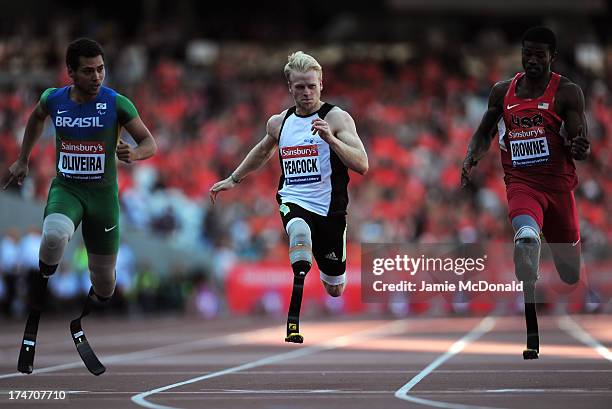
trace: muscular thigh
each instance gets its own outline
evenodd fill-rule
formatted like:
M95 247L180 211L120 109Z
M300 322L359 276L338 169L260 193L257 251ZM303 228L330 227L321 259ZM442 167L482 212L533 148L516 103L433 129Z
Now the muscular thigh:
M74 224L75 228L78 226L82 219L84 212L84 199L78 190L74 189L58 180L59 179L54 179L50 187L47 202L44 213L44 217L48 216L49 214L60 213L70 218Z
M581 250L579 221L574 196L572 192L567 193L549 194L549 205L544 217L544 221L543 234L549 244L556 268L559 274L564 281L571 284L577 281L579 277L581 265Z
M88 193L83 220L83 239L88 252L101 255L107 255L116 254L118 251L120 235L119 220L119 203L117 190L113 188L104 188L102 189L91 189Z
M286 231L289 224L294 219L299 218L305 221L308 225L311 230L311 234L314 234L313 216L315 216L315 214L307 210L296 204L292 203L284 203L280 205L279 210L283 226Z
M313 235L313 253L320 271L329 276L339 276L345 273L346 267L346 215L336 215L324 217L319 216L314 219L315 231Z
M516 216L527 215L531 217L542 227L544 223L544 213L546 210L547 202L543 194L525 185L517 183L508 186L507 189L508 208L510 221L512 221Z
M548 201L549 205L544 214L544 220L543 233L546 239L550 243L575 243L580 237L579 222L576 205L573 192L548 194Z

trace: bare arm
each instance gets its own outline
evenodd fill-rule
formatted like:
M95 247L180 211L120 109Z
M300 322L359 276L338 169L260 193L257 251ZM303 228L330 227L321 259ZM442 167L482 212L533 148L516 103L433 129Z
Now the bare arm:
M20 186L28 173L28 166L29 158L34 147L42 132L44 126L44 122L48 114L39 102L29 117L27 123L19 157L9 168L7 173L5 174L1 183L4 190L12 183L16 181Z
M257 170L266 163L273 155L278 145L278 140L280 128L282 121L283 115L273 115L268 121L266 128L266 135L254 146L236 169L230 176L223 180L216 182L210 189L210 200L214 205L216 196L220 191L228 190L234 187L239 183L250 173Z
M232 174L235 180L240 181L246 177L250 173L258 169L268 162L275 152L278 144L278 131L275 126L273 117L268 121L266 134L251 150Z
M48 114L39 102L28 119L26 127L19 157L19 160L28 163L31 152L42 132L44 126L44 122Z
M313 132L318 132L322 139L330 145L330 147L347 167L363 175L368 171L369 166L367 154L363 144L357 133L354 121L348 113L342 110L339 109L329 112L325 121L320 118L313 120Z
M495 132L497 123L503 114L503 101L510 81L503 81L494 85L489 96L488 107L477 129L471 138L465 158L463 162L461 177L461 187L465 187L469 181L471 171L484 156L490 147L492 138Z
M571 145L571 150L573 158L577 160L583 160L587 158L590 153L590 143L588 137L587 123L585 113L585 101L583 93L580 87L573 83L569 82L560 86L557 96L557 102L561 116L565 123L565 125Z
M133 148L121 140L117 147L117 157L121 160L127 163L130 163L137 160L143 160L151 157L157 152L157 145L152 135L140 117L137 116L123 126L136 142L137 146Z

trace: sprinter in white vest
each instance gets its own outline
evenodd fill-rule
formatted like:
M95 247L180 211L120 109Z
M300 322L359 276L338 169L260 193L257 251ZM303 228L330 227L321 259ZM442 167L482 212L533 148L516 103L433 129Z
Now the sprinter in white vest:
M267 121L266 134L228 178L214 184L210 190L210 199L214 205L218 192L233 188L250 173L258 169L270 159L278 147L282 173L277 195L282 222L289 237L289 257L294 274L294 283L287 326L287 342L303 343L303 337L299 332L299 314L304 280L312 264L313 254L319 268L321 281L327 292L334 297L340 296L344 291L346 280L346 214L348 202L347 186L349 181L348 168L364 175L368 169L368 158L352 118L347 112L320 99L323 87L321 65L311 56L299 51L290 55L284 69L289 91L296 105L272 117Z

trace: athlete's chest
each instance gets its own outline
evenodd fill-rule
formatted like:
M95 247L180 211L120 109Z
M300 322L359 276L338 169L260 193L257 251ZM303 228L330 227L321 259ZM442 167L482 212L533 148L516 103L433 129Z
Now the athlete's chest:
M77 104L70 100L65 100L61 101L57 101L52 108L50 114L57 132L65 136L82 136L91 133L97 133L105 129L111 129L117 126L117 116L114 104L111 101L103 100L94 101L82 104Z
M281 132L281 139L289 140L293 143L297 142L301 139L316 140L322 141L317 135L313 135L312 130L312 121L316 116L305 118L294 116L287 119Z
M517 78L510 86L505 96L503 110L509 126L527 128L545 125L553 125L557 122L561 123L561 107L557 96L560 79L558 75L554 75L547 84L539 86L528 86L524 77Z
M317 134L312 132L312 120L317 117L315 116L307 118L297 117L294 116L287 119L280 133L279 144L280 147L296 146L303 146L307 145L316 147L318 151L323 152L329 149L329 145Z
M518 99L527 100L535 100L540 99L546 96L547 91L549 87L549 83L543 86L533 87L527 87L524 80L519 80L516 85L514 94Z

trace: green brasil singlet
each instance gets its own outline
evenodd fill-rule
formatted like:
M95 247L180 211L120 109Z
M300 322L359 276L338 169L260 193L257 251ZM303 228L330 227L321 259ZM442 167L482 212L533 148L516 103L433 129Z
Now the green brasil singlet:
M50 88L44 91L40 99L40 105L50 115L56 130L56 167L57 175L52 182L44 214L61 213L70 218L77 227L82 221L83 239L89 253L103 255L116 254L119 246L119 205L115 153L121 127L138 116L138 112L130 100L110 88L102 86L95 99L79 105L70 99L70 85L62 88Z

